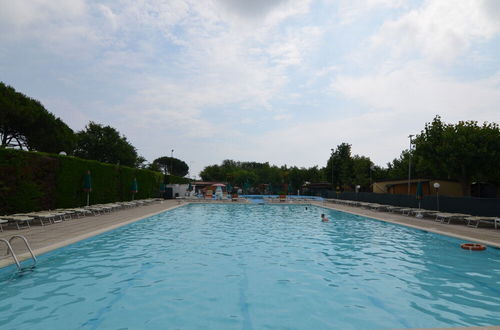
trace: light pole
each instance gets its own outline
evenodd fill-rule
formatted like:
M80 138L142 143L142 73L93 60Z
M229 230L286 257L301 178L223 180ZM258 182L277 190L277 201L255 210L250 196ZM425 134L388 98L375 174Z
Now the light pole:
M440 184L437 182L436 181L433 185L433 187L434 187L436 191L437 205L437 211L439 211L439 192Z
M373 193L372 182L372 173L375 168L374 165L370 165L370 187L372 190Z
M408 195L410 195L411 187L411 161L412 143L412 137L415 135L409 135L410 144L409 153L409 162L408 179Z
M170 171L170 182L172 185L173 181L172 183L173 167L173 155L174 149L172 149L171 152L171 162L170 166L171 164Z
M333 158L334 150L332 147L331 152L331 157L330 162L331 167L332 183L331 188L332 186L332 191L333 193L334 185L333 168Z
M358 193L359 195L359 190L361 186L360 185L356 185L355 189L356 187L356 200L359 200Z

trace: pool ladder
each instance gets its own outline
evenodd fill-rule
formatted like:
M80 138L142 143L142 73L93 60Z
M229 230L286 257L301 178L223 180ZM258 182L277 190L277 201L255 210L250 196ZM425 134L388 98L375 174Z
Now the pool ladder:
M19 270L23 269L22 268L20 263L12 247L11 243L14 239L18 238L23 240L27 248L30 253L35 265L36 265L37 261L36 257L29 244L27 239L23 236L19 235L14 235L8 240L2 238L0 241L4 242L6 244L7 248L7 254L11 253L14 260Z

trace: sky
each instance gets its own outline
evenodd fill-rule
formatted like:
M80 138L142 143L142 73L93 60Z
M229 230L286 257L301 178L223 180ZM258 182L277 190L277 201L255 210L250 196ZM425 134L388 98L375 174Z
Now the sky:
M409 134L417 134L438 114L448 124L464 120L500 123L500 1L496 0L316 0L108 0L0 0L0 80L40 102L77 132L91 121L114 127L129 140L148 161L171 154L189 164L191 176L196 175L206 166L220 163L225 159L304 167L325 166L332 149L344 142L352 144L352 153L370 157L375 164L383 167L409 146Z

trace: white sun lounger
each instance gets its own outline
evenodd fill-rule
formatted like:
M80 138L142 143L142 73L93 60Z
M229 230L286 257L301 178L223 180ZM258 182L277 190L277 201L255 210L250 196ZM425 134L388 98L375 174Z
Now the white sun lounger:
M33 217L16 215L13 215L9 216L2 216L2 218L7 220L10 222L15 222L18 229L28 228L29 230L30 226L30 222L35 219Z
M500 227L500 218L490 217L472 216L464 218L466 222L467 220L467 226L477 228L481 222L489 223L493 223L496 230Z
M449 223L453 220L461 220L465 222L466 222L465 218L469 217L472 215L457 213L436 213L436 221L438 221L442 223L451 224Z
M3 229L2 224L4 224L8 223L8 220L4 219L0 219L0 232L3 232Z

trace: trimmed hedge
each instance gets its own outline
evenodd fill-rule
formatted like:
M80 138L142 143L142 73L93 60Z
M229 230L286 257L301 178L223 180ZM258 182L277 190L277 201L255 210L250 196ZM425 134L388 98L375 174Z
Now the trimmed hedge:
M29 152L10 149L0 149L0 215L22 212L81 206L86 205L87 194L83 190L84 178L87 170L91 170L92 184L92 191L90 195L90 204L104 203L131 200L132 196L130 190L134 176L137 179L139 190L135 195L135 199L158 197L160 184L163 180L163 175L157 172L114 165L68 156L35 152Z

